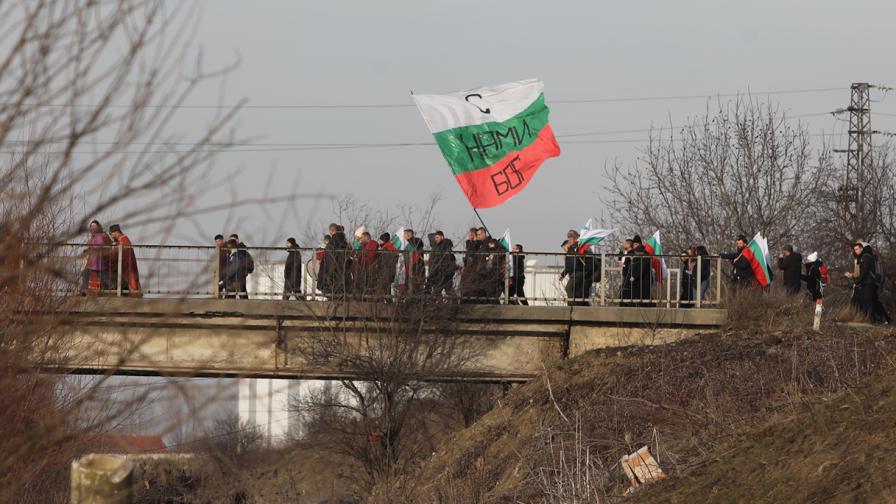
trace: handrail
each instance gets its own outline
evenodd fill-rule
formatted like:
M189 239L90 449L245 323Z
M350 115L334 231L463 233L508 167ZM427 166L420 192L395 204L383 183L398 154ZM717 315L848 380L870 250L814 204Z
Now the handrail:
M657 255L622 255L617 251L572 256L561 252L522 252L526 259L520 274L511 270L517 263L517 255L502 249L469 252L465 250L444 251L427 248L414 252L396 252L390 260L395 261L393 270L383 259L390 250L363 250L327 251L327 261L338 263L335 288L322 285L317 271L325 266L316 259L322 248L244 247L253 258L254 272L250 274L229 263L227 250L211 245L132 244L90 245L81 243L51 244L33 243L29 246L51 248L45 260L68 272L59 276L70 279L67 292L76 284L87 294L164 297L169 296L238 297L327 299L336 296L356 296L387 301L410 292L429 292L438 287L438 295L460 301L514 304L525 300L534 304L607 305L640 306L648 304L670 308L717 306L721 304L722 259L717 255L697 257L668 254ZM286 284L284 265L290 251L298 253L299 262L293 282L296 290ZM637 282L623 276L623 270L630 274L634 264L639 268ZM135 263L137 273L129 284L130 260ZM667 276L659 281L660 261L666 265ZM92 269L85 266L88 259L103 265ZM388 281L379 279L380 275L389 275ZM715 275L715 284L706 280ZM234 276L241 276L240 283L233 280Z

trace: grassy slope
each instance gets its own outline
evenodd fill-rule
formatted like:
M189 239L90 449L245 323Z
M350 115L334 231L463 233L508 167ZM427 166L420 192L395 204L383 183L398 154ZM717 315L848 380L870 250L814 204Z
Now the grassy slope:
M698 501L770 503L843 502L896 502L896 460L891 449L896 443L896 374L888 373L861 390L842 393L832 399L800 413L778 419L752 431L720 454L707 457L707 463L683 476L646 489L637 502L667 503L689 503Z
M861 416L870 410L875 392L882 398L877 435L887 441L888 388L868 390L870 405L855 404L841 410L812 405L825 400L830 404L844 404L833 399L849 388L859 390L875 375L892 376L896 357L896 340L891 333L845 329L818 335L804 332L750 333L744 331L705 335L699 339L661 347L592 352L560 364L548 374L555 401L550 400L546 380L534 381L513 391L492 411L473 426L450 437L431 458L423 462L415 472L376 489L370 502L541 502L548 490L541 476L557 469L560 450L568 461L572 458L577 424L595 468L591 475L604 501L614 501L628 485L615 464L619 457L647 443L671 476L669 481L648 490L647 498L690 503L697 497L733 502L767 499L779 503L783 494L792 496L794 502L825 499L801 490L787 494L784 486L790 477L800 489L809 482L795 473L810 475L826 462L816 478L829 485L818 491L826 495L831 487L844 488L843 480L862 487L889 469L881 461L879 470L853 469L850 462L835 462L839 455L873 457L866 448L849 448L850 435L860 439ZM726 465L743 464L736 479L726 482L720 478ZM787 455L821 454L806 464ZM772 474L782 467L792 467L789 473ZM851 423L840 417L858 412Z

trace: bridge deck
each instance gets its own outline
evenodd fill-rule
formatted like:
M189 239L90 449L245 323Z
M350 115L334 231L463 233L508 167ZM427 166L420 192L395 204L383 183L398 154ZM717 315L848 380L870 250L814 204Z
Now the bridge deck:
M369 340L372 319L388 320L390 307L381 304L253 300L82 298L68 303L60 314L59 336L66 349L56 363L57 372L193 376L262 377L301 379L359 379L359 370L309 364L297 350L311 338L342 337L350 345ZM459 369L442 369L427 380L524 381L536 375L544 364L595 348L664 343L718 327L725 320L726 310L613 307L569 307L482 305L444 306L451 311L451 326L434 330L444 337L463 338L476 343L477 354Z

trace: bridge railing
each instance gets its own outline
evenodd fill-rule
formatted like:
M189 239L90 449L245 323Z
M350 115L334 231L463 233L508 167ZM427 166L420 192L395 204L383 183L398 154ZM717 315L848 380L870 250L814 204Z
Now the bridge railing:
M342 296L384 301L406 293L427 293L472 303L505 304L524 304L517 288L520 282L526 303L533 305L627 305L684 308L720 305L723 262L718 256L688 257L673 255L651 256L627 256L608 251L572 256L561 253L525 252L522 260L505 251L436 253L426 249L419 254L356 250L328 253L312 248L252 247L242 249L252 260L231 258L229 251L211 246L166 245L94 246L68 244L55 248L47 258L57 277L66 280L55 284L58 292L79 292L90 295L174 298L227 298L276 299L295 298L324 300ZM285 272L288 254L296 254L297 270L290 289L287 285ZM136 261L139 286L132 279L131 257ZM522 261L523 276L515 271Z

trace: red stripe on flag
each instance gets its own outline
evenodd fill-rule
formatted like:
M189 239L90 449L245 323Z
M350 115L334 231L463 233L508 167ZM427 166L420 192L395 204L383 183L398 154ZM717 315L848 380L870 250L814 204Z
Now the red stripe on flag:
M768 275L763 266L756 257L753 251L748 247L744 247L742 250L742 255L749 260L755 279L759 282L761 286L766 287L768 286Z
M662 283L664 279L662 264L659 258L653 257L651 261L651 265L654 271L656 279L658 283ZM644 243L643 245L647 253L651 256L655 256L655 251L649 243Z
M526 186L545 160L559 155L561 150L548 123L538 134L535 140L522 150L511 152L493 165L477 170L460 174L455 177L471 204L475 208L487 208L497 206L518 193Z

